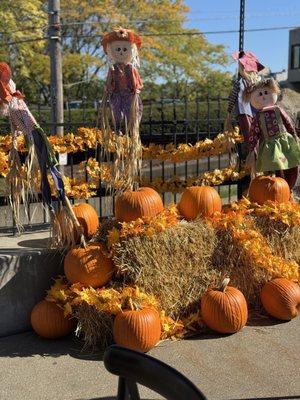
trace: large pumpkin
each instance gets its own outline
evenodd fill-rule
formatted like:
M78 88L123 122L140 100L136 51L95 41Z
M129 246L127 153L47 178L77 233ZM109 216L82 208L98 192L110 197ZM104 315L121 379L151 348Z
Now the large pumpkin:
M210 289L205 293L201 299L201 314L204 322L209 328L220 333L235 333L244 327L247 321L248 315L248 310L246 301L244 295L237 289L228 285L229 280L228 278L223 281L221 288L217 289Z
M222 208L222 202L220 197L217 191L213 188L209 186L193 186L185 189L183 193L180 201L178 207L180 214L187 220L191 220L195 219L199 216L208 217L212 216L216 211L220 212Z
M284 179L280 177L264 176L260 176L252 179L249 189L249 198L251 202L257 203L261 205L269 200L274 201L280 203L284 203L290 201L290 189L288 183Z
M55 339L64 336L68 334L74 329L76 325L75 321L64 317L64 311L53 302L44 300L35 305L31 313L31 324L35 332L40 336L44 338L51 339Z
M115 342L120 345L141 352L147 352L156 345L160 338L161 332L161 326L159 314L156 310L146 308L141 310L127 310L119 313L115 318L113 328L113 334Z
M79 203L81 204L76 204L72 206L74 213L78 220L78 221L82 228L84 237L88 239L95 235L98 229L99 225L99 218L97 213L95 209L90 205L86 203ZM58 216L58 220L60 224L61 229L63 238L65 238L71 228L65 226L64 213L65 212L61 211ZM80 239L76 229L73 225L71 231L73 231L76 242ZM68 219L68 224L70 221Z
M66 276L70 283L81 283L86 286L91 286L95 288L103 286L112 279L114 268L112 260L104 255L103 250L103 245L99 243L93 243L88 245L84 248L80 247L76 247L70 250L67 254L64 261L64 271Z
M276 278L271 281L266 283L263 287L261 293L261 300L264 307L267 312L272 316L282 320L290 320L300 314L300 288L298 284L294 282L284 278Z
M160 196L154 189L146 187L142 187L135 191L128 190L121 194L116 198L115 209L115 216L118 221L123 222L128 222L133 221L139 218L156 216L158 214L163 211L164 208L162 200Z

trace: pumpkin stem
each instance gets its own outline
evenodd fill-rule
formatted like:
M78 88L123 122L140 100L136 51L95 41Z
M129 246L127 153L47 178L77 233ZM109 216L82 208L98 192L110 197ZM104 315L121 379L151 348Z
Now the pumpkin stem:
M142 308L139 302L138 301L134 301L131 297L127 296L125 299L124 303L122 305L122 309L129 309L133 311L134 310L141 310Z
M230 278L225 278L222 283L219 289L220 291L225 292L228 285L230 281Z

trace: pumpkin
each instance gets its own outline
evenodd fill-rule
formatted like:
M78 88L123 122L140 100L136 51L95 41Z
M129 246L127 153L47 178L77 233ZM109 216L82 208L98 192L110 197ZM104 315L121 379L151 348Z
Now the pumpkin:
M263 287L261 293L261 299L263 306L268 313L272 316L281 320L290 320L294 318L300 314L300 288L298 284L294 282L284 278L276 278L271 281L266 283Z
M266 176L260 176L252 179L249 189L249 198L251 202L257 203L261 205L269 200L274 201L280 203L285 203L289 201L291 196L290 189L288 183L284 179L280 177Z
M162 212L164 208L162 200L160 196L154 189L146 187L142 187L135 191L128 190L117 196L115 206L115 215L116 219L120 222L128 222L133 221L139 218L146 217L153 217Z
M99 243L91 243L84 248L80 247L76 247L70 250L67 254L64 261L64 271L66 276L70 283L81 283L85 286L91 286L94 288L104 286L112 277L114 269L114 265L111 259L105 256L103 252L103 245Z
M90 205L86 203L79 203L81 204L76 204L72 206L74 213L78 220L78 221L82 228L84 237L88 239L95 235L98 229L99 225L99 218L97 213L95 209ZM58 215L58 220L61 228L63 239L68 235L69 227L65 227L65 214L62 210ZM79 238L77 231L75 227L70 229L72 229L74 233L75 241L78 242ZM67 223L71 222L68 219Z
M140 310L126 310L117 314L114 321L113 330L113 335L115 342L119 345L141 352L147 352L156 345L160 338L161 332L161 326L159 314L155 309L145 308Z
M204 217L208 217L212 216L216 212L220 212L222 208L222 202L220 197L217 191L213 188L209 186L193 186L185 189L183 193L180 201L178 207L180 214L187 220L191 220L195 219L200 215Z
M226 278L219 289L208 289L201 299L201 311L202 319L209 328L220 333L226 333L224 334L235 333L244 327L247 321L248 315L248 310L246 300L243 294L237 289L228 285L230 279Z
M64 311L55 303L44 300L35 305L31 313L31 323L32 327L36 333L40 336L44 338L50 339L54 339L65 336L75 329L76 324L75 321L64 317Z

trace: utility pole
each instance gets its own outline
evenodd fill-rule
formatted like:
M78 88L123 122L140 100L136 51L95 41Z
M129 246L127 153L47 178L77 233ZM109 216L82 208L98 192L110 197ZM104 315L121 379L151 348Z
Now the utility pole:
M239 40L239 52L244 51L244 32L245 28L244 24L245 20L245 1L247 0L240 0L240 9ZM238 199L242 198L244 194L244 192L249 186L249 180L248 176L246 176L238 181L237 190L237 195ZM241 155L241 144L239 144L238 147L238 151L240 159L239 164L239 170L240 170L242 158ZM240 79L240 75L239 73L239 77Z
M48 0L48 16L49 28L48 32L49 40L50 57L51 89L51 133L59 136L63 136L64 111L63 104L63 90L62 67L61 35L60 22L60 0Z
M239 36L239 51L243 51L244 49L244 30L245 12L245 0L240 0L240 17Z

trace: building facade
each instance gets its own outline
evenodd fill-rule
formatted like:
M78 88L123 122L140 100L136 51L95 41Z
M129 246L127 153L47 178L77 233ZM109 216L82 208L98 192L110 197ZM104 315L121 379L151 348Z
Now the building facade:
M295 90L300 91L300 28L297 28L289 31L289 54L288 75L288 82Z

